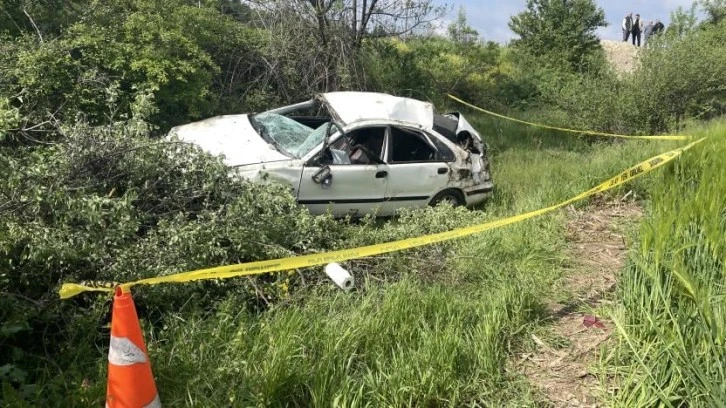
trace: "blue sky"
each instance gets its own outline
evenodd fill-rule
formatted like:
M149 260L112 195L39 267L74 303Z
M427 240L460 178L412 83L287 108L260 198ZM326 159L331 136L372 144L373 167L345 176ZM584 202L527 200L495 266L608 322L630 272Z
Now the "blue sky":
M463 6L466 12L469 24L487 41L505 42L515 37L507 25L511 16L525 9L526 0L435 0L441 4L447 4L451 10L444 19L449 21L455 20L458 12L459 6ZM659 19L667 25L669 21L670 12L681 6L688 9L694 0L597 0L598 5L604 9L609 26L597 31L601 38L614 40L621 39L620 23L627 12L639 13L645 21Z

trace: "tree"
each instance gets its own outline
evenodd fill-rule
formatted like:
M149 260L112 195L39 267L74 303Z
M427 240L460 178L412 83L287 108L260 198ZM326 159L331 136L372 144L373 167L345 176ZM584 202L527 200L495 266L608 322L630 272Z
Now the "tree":
M593 56L601 50L600 42L595 32L598 28L607 26L603 9L597 6L593 0L528 0L526 10L512 17L509 26L512 31L520 37L512 41L515 47L522 49L535 56L542 57L546 56L559 66L563 60L573 71L583 71L590 67L589 62Z
M706 23L717 25L722 21L726 19L726 0L699 0L697 3L701 6L703 10L706 14Z
M375 35L390 37L406 35L435 20L445 13L446 8L442 6L435 6L433 0L301 0L294 1L284 0L246 0L256 9L269 11L266 17L279 16L281 11L294 10L297 19L310 23L315 27L315 34L321 44L342 40L352 48L359 49L364 39Z
M689 9L686 9L680 6L673 11L670 17L670 24L667 30L668 35L671 37L685 37L694 31L698 26L697 7L697 3L693 3Z
M265 28L268 38L269 55L275 55L267 60L270 67L286 67L299 78L293 83L280 77L270 78L272 82L280 83L282 88L297 87L297 95L320 91L364 88L365 78L359 59L365 40L377 38L401 37L421 29L444 14L445 8L434 4L432 0L245 0L257 14L259 19L253 23Z
M454 41L460 43L474 43L478 38L479 34L476 30L469 26L464 8L461 6L458 12L457 20L449 25L448 28L449 37Z

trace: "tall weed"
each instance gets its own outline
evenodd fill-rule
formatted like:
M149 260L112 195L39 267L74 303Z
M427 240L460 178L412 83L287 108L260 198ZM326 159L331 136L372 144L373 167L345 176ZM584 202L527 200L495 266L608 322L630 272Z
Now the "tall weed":
M726 307L726 262L726 166L722 159L726 153L726 125L722 121L718 126L699 132L699 136L710 136L703 146L687 155L668 171L664 182L654 186L648 217L641 227L638 249L631 254L629 266L620 274L617 295L622 305L616 309L615 318L619 343L603 357L605 373L615 376L619 391L611 397L616 406L724 406L726 399Z

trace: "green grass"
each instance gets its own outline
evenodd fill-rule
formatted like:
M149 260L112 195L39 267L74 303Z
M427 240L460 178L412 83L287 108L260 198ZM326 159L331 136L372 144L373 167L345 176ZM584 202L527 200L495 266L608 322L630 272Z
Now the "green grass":
M603 382L614 382L619 390L611 395L612 406L726 407L726 245L726 151L726 123L721 123L696 133L700 136L710 136L708 140L668 170L662 182L654 186L647 217L640 229L638 249L631 253L629 264L618 277L618 306L612 311L619 335L617 345L604 354L601 362Z
M458 406L475 402L500 403L523 397L523 385L513 381L501 369L507 358L510 340L526 323L536 306L528 289L510 285L488 291L442 285L427 285L408 279L382 287L374 287L363 296L341 294L307 298L303 306L291 307L255 319L238 310L233 301L209 318L201 317L173 324L156 336L170 340L176 347L170 348L154 342L157 371L164 401L172 406L183 405L188 394L201 406L218 406L229 400L235 406Z
M410 259L419 251L390 255L376 267L400 270L400 279L384 284L371 278L360 290L345 294L327 285L300 290L289 299L262 313L252 311L233 295L212 311L170 310L162 322L144 322L150 355L162 402L167 406L351 406L532 406L542 403L541 397L525 380L506 368L508 360L545 316L544 303L568 261L565 254L565 215L560 212L457 241L445 248L446 260L422 274L423 265ZM672 142L642 142L610 143L513 125L473 115L473 124L489 137L496 190L493 200L467 215L467 223L489 220L551 205L595 185L628 166L679 145ZM37 401L44 406L83 406L103 404L105 388L105 345L87 345L68 354L76 363L61 370L49 366L46 380L36 389ZM659 200L664 193L663 179L677 192L683 171L657 171L611 194L622 194L630 188L643 198L651 191ZM434 216L422 217L421 230L446 223L447 209L439 209ZM626 350L616 355L619 366L641 372ZM714 250L712 245L682 250L703 253ZM394 238L397 230L379 227L386 238ZM721 309L710 303L713 322ZM689 157L692 163L715 157ZM697 190L698 179L689 179Z
M492 135L487 138L492 158L492 167L496 191L491 201L483 210L501 216L533 210L560 202L596 185L626 168L653 156L678 147L683 142L627 141L575 135L529 127L484 117L475 117L473 123L482 133ZM610 195L621 195L630 190L639 198L647 198L650 188L659 181L658 171L608 193ZM582 206L588 203L576 204Z

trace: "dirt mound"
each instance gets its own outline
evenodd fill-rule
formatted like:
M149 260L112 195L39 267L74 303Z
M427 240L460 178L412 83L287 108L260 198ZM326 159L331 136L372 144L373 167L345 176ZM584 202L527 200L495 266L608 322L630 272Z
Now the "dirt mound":
M630 73L634 70L640 48L633 45L629 42L606 40L601 40L601 43L605 51L606 57L618 73Z

